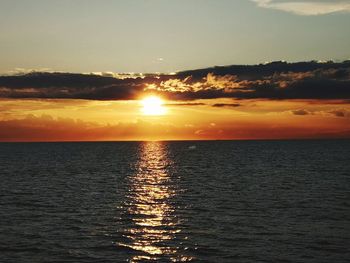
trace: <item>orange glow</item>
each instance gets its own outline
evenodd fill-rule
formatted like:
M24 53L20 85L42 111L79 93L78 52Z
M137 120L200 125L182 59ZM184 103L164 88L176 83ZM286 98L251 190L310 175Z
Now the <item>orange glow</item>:
M156 114L163 113L163 115L144 115L142 101L100 101L78 100L58 100L2 99L0 105L0 141L107 141L130 140L183 140L278 139L323 138L350 138L350 105L335 101L328 101L306 100L302 101L290 100L277 101L259 100L234 101L229 99L203 100L186 102L174 101L160 102L155 111L152 102L148 114Z

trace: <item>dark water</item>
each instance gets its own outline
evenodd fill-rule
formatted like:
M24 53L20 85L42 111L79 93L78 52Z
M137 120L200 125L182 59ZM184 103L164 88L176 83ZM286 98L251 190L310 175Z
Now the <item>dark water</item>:
M32 143L0 144L0 262L142 262L152 261L163 262L190 261L197 262L349 262L350 256L350 141L236 141L228 142L63 143Z

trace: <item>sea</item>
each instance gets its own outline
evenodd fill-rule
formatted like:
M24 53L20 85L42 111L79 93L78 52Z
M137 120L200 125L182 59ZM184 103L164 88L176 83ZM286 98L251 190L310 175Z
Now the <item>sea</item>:
M0 262L148 262L322 262L333 263L350 261L350 140L291 140L287 141L185 141L163 142L86 142L42 143L0 143Z

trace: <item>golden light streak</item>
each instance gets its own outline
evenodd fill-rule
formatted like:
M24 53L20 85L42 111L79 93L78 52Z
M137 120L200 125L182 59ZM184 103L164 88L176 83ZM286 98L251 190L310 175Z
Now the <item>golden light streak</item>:
M125 206L128 214L131 218L133 222L129 228L125 229L126 234L124 236L130 241L123 243L118 243L117 245L132 249L137 252L130 260L130 262L142 262L146 260L158 261L162 256L168 258L172 261L179 262L191 261L192 258L183 254L179 247L172 245L172 241L181 231L179 224L180 218L177 217L176 208L172 204L171 199L175 197L178 189L168 173L166 168L171 161L167 154L167 150L163 143L159 142L146 142L141 146L140 159L137 165L137 172L129 178L130 187L128 197Z

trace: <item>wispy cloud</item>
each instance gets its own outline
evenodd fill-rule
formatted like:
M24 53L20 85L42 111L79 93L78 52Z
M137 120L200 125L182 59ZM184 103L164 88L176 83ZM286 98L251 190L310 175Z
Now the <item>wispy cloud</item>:
M304 116L302 115L308 115L313 114L309 111L304 109L297 109L299 110L294 110L290 111L293 113L291 114L298 115Z
M341 109L335 109L328 111L320 110L322 111L312 111L305 109L299 109L290 111L291 114L296 115L302 116L311 115L329 115L337 117L346 118L350 117L350 112L349 110L344 108L339 108Z
M350 12L350 0L318 0L314 1L308 0L250 0L256 3L260 7L274 9L292 13L299 15L321 15L340 12Z
M239 107L242 105L238 103L217 103L212 105L214 107Z

